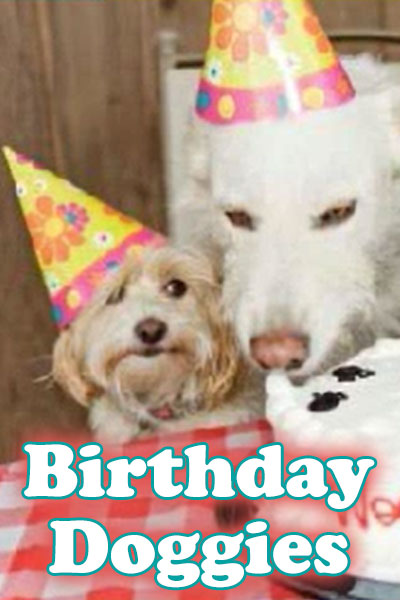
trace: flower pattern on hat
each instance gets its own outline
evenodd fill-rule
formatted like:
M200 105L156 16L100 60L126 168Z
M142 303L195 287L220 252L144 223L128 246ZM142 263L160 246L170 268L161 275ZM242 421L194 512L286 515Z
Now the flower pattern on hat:
M214 11L214 18L217 26L216 37L216 44L219 49L224 50L231 48L231 56L233 61L241 62L249 59L250 52L253 51L259 54L264 54L268 51L266 40L263 21L259 6L251 3L245 0L221 0L215 4Z
M84 239L71 223L67 220L50 196L40 196L34 200L34 210L27 213L26 218L27 223L32 235L34 247L36 251L45 265L50 265L56 262L63 262L67 261L70 255L70 248L84 244Z
M41 194L45 192L47 188L47 183L45 179L41 178L37 178L33 183L33 184L35 191L39 194Z
M332 52L332 46L324 31L321 26L320 22L312 10L310 5L308 5L307 12L303 22L306 33L310 35L314 38L316 48L319 53L327 53Z
M207 68L208 75L209 79L215 83L219 83L221 80L223 73L223 67L222 62L216 59L213 59L208 63Z
M51 272L48 272L45 276L45 282L47 286L51 292L56 292L60 287L60 282L58 278Z
M95 234L92 239L93 239L93 244L98 248L103 249L110 248L112 245L114 241L112 234L106 231L96 232Z
M64 204L58 207L58 212L63 219L77 231L82 232L85 228L89 221L89 218L86 209L74 203Z
M19 198L23 198L27 193L27 188L24 182L20 181L16 183L16 187L15 188L17 197Z
M280 0L271 0L263 2L261 9L261 14L262 22L267 29L272 31L277 35L281 35L285 34L286 30L286 21L289 17L288 13L285 9Z
M196 110L199 116L212 124L219 125L257 121L263 119L275 120L313 110L330 109L350 101L355 96L355 91L317 17L308 0L214 0L209 45L197 95Z

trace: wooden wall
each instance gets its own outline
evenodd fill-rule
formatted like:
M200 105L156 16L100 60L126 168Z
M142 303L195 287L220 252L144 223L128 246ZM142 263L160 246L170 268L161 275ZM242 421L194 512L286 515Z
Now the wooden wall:
M173 28L180 33L182 51L201 52L206 44L209 0L0 0L0 145L8 144L25 153L32 155L86 189L101 196L120 209L131 212L146 223L162 230L165 226L160 148L157 61L157 34L161 28ZM56 424L73 428L82 425L84 414L56 392L32 381L35 376L45 373L49 367L49 355L55 332L49 318L47 299L37 273L22 220L18 213L9 176L0 160L0 288L2 303L0 314L0 460L14 456L21 433L28 427L35 429L42 424ZM327 27L400 28L400 3L393 0L314 0Z

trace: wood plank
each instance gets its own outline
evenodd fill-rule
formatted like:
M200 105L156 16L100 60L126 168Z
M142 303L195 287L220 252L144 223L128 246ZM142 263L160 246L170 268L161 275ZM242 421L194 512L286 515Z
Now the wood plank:
M382 0L312 0L312 3L315 7L320 17L323 24L328 28L356 28L360 29L380 25Z
M206 49L208 37L209 23L212 0L167 0L161 3L160 26L165 29L169 29L178 33L179 37L179 47L182 52L197 53L201 53Z
M82 413L71 403L67 403L61 394L33 383L34 376L48 372L50 363L49 356L55 332L49 316L49 304L35 264L25 227L17 207L12 182L3 160L0 160L0 191L1 195L0 216L1 229L0 242L0 292L3 300L0 315L0 411L2 415L0 422L0 461L16 457L23 432L29 430L30 434L42 427L61 423L75 429L82 424ZM43 58L34 3L21 3L10 0L2 0L0 17L0 50L2 57L0 72L0 120L1 144L9 144L20 150L44 159L50 166L54 166L54 150L48 108L48 98L43 79Z
M326 30L354 29L359 30L375 28L380 28L382 23L382 0L365 0L361 2L360 0L313 0L313 4L317 11L322 23ZM338 50L343 53L371 52L378 53L381 51L381 46L373 42L341 42L337 44Z
M390 0L381 0L384 8L384 21L383 25L386 30L394 31L398 33L400 32L400 3L396 1ZM385 48L385 55L389 60L393 60L400 61L400 44L388 44Z
M54 65L54 109L57 113L68 166L68 175L78 184L101 196L119 208L128 211L151 226L161 229L165 223L161 200L160 157L157 128L157 108L155 91L157 78L157 66L151 40L155 38L156 19L152 20L158 4L155 0L136 2L116 1L97 3L74 0L56 2L48 2L48 14Z

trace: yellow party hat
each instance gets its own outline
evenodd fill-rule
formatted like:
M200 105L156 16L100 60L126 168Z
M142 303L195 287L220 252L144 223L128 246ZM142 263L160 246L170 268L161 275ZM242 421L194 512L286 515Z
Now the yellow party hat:
M309 2L305 0L214 0L213 4L209 47L197 97L197 113L204 119L214 124L226 124L256 121L263 119L277 120L290 114L298 114L311 110L335 107L351 100L355 94L353 87Z
M16 184L16 193L31 236L36 257L49 293L53 309L53 315L59 327L63 328L73 320L91 298L96 289L108 275L119 266L127 254L141 251L143 247L161 245L164 241L162 237L148 229L138 222L124 215L108 206L100 200L75 187L68 182L30 160L8 148L3 148L4 153Z

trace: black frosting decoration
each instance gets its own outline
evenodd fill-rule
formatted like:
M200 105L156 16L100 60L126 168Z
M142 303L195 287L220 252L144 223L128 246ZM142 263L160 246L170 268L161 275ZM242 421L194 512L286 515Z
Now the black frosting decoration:
M338 408L341 402L349 399L347 395L342 392L333 392L329 391L324 393L317 393L313 394L313 401L309 404L308 409L311 412L327 412L332 411Z
M339 368L333 372L333 376L341 383L350 383L355 382L360 379L366 379L375 376L376 374L374 371L366 369L353 365L345 366Z

